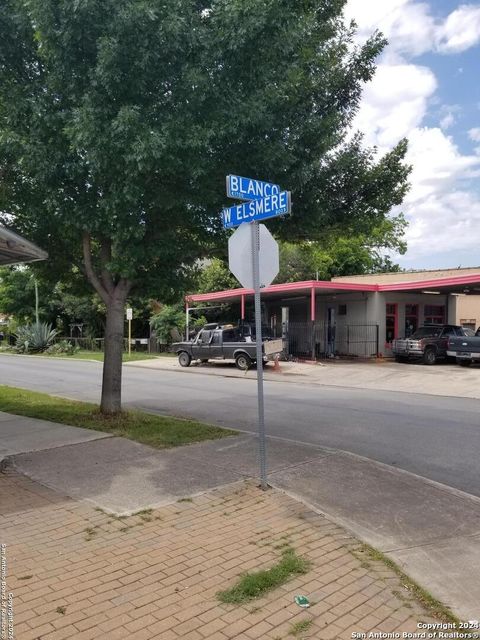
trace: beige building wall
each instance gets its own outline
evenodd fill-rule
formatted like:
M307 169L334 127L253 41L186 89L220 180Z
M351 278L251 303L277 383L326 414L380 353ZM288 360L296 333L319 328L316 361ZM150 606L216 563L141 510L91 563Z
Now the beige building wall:
M471 294L467 295L463 294L451 294L449 297L449 317L448 321L455 324L469 327L476 330L480 325L480 294Z

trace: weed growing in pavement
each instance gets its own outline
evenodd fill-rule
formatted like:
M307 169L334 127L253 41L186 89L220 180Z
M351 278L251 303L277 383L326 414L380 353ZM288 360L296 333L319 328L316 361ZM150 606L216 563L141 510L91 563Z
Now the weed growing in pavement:
M297 555L294 549L288 548L282 552L281 559L269 569L248 573L242 574L236 585L229 589L217 593L217 598L224 603L239 604L260 597L269 591L285 583L294 576L307 573L311 567L311 563L307 560Z
M95 526L97 527L87 527L84 531L86 535L85 537L85 541L90 541L96 536L98 532L97 529L99 527Z
M307 632L313 623L312 619L305 619L297 622L292 625L289 634L297 637L301 636Z
M56 612L62 615L65 615L66 611L66 607L62 606L60 606L56 608Z
M396 563L379 551L372 547L366 544L362 544L357 547L348 551L362 562L366 562L365 558L373 562L376 561L382 563L395 573L399 578L405 590L424 607L425 610L434 617L445 622L452 622L458 625L460 621L451 611L451 610L436 599L427 591L421 587L401 570ZM411 609L411 605L404 596L400 598L404 603L404 605Z
M193 501L194 500L190 497L185 497L178 499L177 502L180 503L184 502L187 503L192 503Z
M25 576L19 577L18 580L28 580L34 577L32 576L34 575L27 575Z

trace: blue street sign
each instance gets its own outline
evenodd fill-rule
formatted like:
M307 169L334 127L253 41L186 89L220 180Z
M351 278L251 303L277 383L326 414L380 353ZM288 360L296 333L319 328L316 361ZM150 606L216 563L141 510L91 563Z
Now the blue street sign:
M238 226L243 223L248 222L258 221L290 213L291 209L291 195L289 191L282 191L277 194L272 194L260 199L256 199L242 204L227 208L222 211L223 224L224 228L230 228Z
M257 180L234 175L228 175L226 179L227 192L227 196L231 198L245 200L253 200L263 198L268 196L280 194L281 189L278 185Z

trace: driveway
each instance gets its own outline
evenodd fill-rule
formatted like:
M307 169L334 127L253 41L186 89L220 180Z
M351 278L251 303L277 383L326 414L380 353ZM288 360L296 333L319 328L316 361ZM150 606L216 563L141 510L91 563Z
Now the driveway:
M347 387L359 389L381 390L399 392L480 399L480 366L474 366L467 369L450 362L441 362L433 366L426 366L419 362L397 363L387 359L363 361L331 360L314 364L281 362L277 373L272 363L266 364L265 375L267 380L306 384L316 384L326 386ZM194 374L222 376L232 378L256 378L255 370L245 373L236 369L234 364L221 361L214 361L204 364L193 364L188 368L181 367L175 357L161 357L156 359L127 363L125 367L138 367L144 369L171 371Z

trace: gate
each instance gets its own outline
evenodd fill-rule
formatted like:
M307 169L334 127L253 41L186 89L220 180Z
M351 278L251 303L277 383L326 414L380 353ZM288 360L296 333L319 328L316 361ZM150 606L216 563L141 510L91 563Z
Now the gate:
M329 325L324 321L316 321L314 322L289 322L285 342L285 351L287 355L296 358L325 358L334 356L365 357L375 357L379 351L379 325L374 323L366 324L337 324Z

